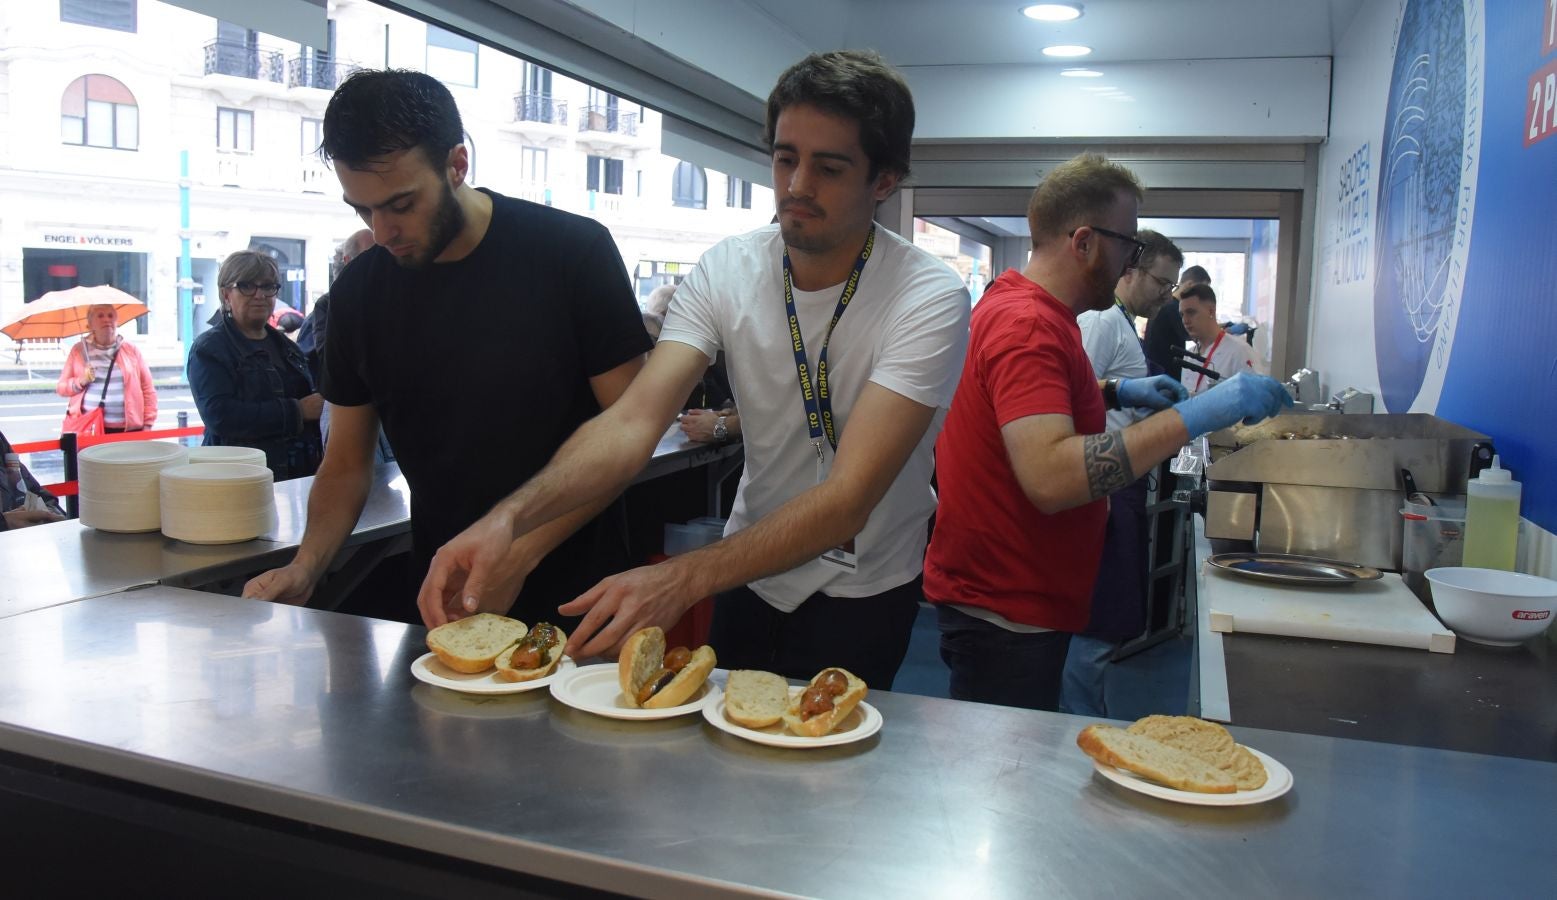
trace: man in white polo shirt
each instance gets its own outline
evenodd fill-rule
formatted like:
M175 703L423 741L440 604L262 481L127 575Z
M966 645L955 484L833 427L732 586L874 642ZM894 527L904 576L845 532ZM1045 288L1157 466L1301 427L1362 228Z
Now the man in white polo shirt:
M1216 294L1208 283L1185 288L1180 297L1180 314L1186 330L1197 345L1196 352L1207 359L1203 366L1217 373L1224 381L1239 372L1263 373L1255 361L1252 348L1242 336L1229 334L1219 324L1216 311ZM1186 371L1182 381L1193 395L1210 388L1217 381L1203 374Z

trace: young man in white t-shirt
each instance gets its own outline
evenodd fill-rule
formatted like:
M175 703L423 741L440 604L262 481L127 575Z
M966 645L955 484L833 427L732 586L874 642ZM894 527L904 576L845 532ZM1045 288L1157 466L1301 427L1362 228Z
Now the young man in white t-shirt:
M650 625L668 627L702 597L719 593L710 640L723 667L763 669L807 679L826 666L843 666L878 688L889 688L904 655L921 595L919 580L928 519L936 505L930 482L934 441L962 368L968 335L969 297L955 271L873 221L876 206L894 192L908 171L914 107L906 82L871 52L843 51L811 55L784 73L768 100L767 125L779 222L712 247L674 296L655 351L620 401L578 430L542 472L437 553L419 601L429 622L480 610L485 585L501 579L511 541L577 507L608 502L641 470L690 389L718 352L724 351L745 440L745 469L724 541L612 577L560 608L567 615L586 614L566 648L575 659L612 652L635 630Z
M1197 344L1196 352L1207 359L1203 366L1217 373L1223 381L1240 372L1263 374L1255 363L1253 349L1242 336L1229 334L1219 324L1216 312L1216 296L1209 284L1187 287L1180 296L1180 313L1187 333ZM1183 382L1192 394L1201 393L1217 383L1217 379L1185 370Z

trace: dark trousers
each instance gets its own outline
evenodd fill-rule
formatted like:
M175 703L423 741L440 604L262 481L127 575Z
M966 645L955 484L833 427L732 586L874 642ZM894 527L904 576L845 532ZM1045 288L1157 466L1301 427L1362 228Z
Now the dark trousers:
M863 679L872 690L889 690L905 657L922 594L921 579L917 579L869 598L836 598L819 593L811 595L792 614L777 610L745 586L717 596L709 639L721 668L766 670L804 682L831 665L841 667Z
M1019 633L1010 631L945 604L938 604L941 657L951 670L950 696L954 699L1049 711L1056 711L1070 636L1068 632Z

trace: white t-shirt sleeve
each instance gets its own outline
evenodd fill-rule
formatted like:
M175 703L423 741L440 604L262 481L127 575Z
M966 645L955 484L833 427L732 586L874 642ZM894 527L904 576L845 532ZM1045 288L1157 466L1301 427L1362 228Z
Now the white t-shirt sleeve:
M720 248L716 247L705 254L691 273L677 288L670 302L661 331L660 341L673 341L689 345L701 351L712 362L723 348L722 333L714 291L708 272L720 265L716 257Z
M961 373L969 339L970 296L965 288L958 284L951 290L943 290L927 302L906 305L904 312L891 322L882 338L882 349L869 380L925 406L940 408L949 407ZM948 282L936 278L927 289L942 289Z

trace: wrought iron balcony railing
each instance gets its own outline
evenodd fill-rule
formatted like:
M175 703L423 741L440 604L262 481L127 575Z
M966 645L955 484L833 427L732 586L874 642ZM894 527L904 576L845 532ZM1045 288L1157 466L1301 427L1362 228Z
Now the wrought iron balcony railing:
M623 113L618 108L598 105L584 107L579 118L579 132L590 131L618 134L629 136L637 136L638 113Z
M350 75L362 67L352 63L337 62L323 56L304 56L290 59L286 64L286 84L290 87L309 87L332 91Z
M515 95L515 121L523 121L565 126L568 120L568 105L566 101L554 100L549 94L537 92L524 92Z
M204 75L217 74L249 78L281 84L285 73L284 58L282 51L265 49L238 41L217 40L209 41L204 47Z

